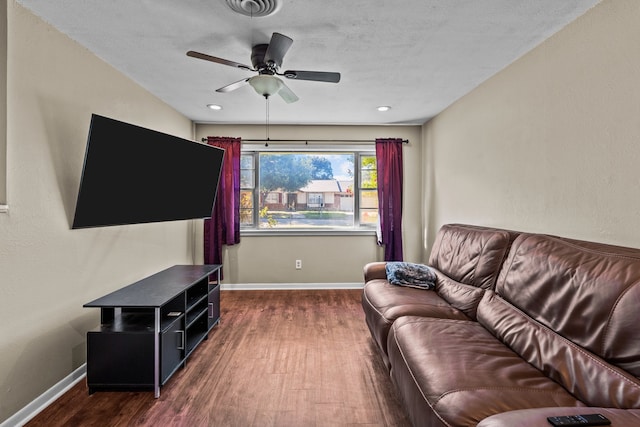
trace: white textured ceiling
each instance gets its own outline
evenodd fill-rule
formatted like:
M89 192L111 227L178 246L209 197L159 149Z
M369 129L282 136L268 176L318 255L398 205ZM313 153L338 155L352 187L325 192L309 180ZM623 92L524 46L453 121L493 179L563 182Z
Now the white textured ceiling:
M268 42L273 32L280 32L295 40L284 59L282 70L289 69L341 72L342 78L339 84L284 80L301 99L289 105L275 95L270 102L270 122L288 124L422 124L591 8L600 0L411 0L393 1L353 0L283 0L280 10L270 17L252 18L233 12L223 0L16 0L21 4L191 119L198 122L243 123L265 123L265 101L249 85L229 93L216 93L215 89L255 74L251 72L185 56L188 49L250 65L251 45ZM223 111L214 112L205 107L212 103L223 105ZM392 110L383 114L374 109L380 105L390 105Z

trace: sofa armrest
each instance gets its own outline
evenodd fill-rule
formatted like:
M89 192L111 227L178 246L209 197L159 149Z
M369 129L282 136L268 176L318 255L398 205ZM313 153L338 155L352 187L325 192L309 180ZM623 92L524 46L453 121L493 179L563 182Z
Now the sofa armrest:
M629 426L640 425L640 409L625 409L593 407L547 407L543 408L527 409L510 411L494 415L486 418L476 425L479 427L511 427L515 426L524 427L551 427L546 417L557 416L600 413L611 421L611 427L622 426Z
M386 279L386 262L374 262L364 265L364 281L365 283L371 280L378 279Z

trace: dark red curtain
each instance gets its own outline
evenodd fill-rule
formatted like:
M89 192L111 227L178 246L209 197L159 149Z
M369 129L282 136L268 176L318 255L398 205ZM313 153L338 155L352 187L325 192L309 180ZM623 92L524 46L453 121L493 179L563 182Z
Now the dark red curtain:
M240 173L241 139L225 137L208 137L208 144L225 150L224 158L216 197L211 218L204 221L204 263L209 264L222 264L222 245L235 245L240 242Z
M403 163L402 154L402 139L376 139L377 178L379 209L379 228L378 244L384 247L384 261L403 261L402 236Z

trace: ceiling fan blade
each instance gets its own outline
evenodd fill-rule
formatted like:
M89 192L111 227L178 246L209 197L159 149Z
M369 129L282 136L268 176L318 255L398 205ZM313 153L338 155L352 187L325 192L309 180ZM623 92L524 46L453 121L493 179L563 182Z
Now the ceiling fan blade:
M284 56L292 45L293 41L292 39L280 33L274 32L272 36L264 57L264 62L268 64L270 62L275 63L278 67L281 66Z
M243 69L251 71L255 71L254 69L246 65L232 61L216 57L198 52L194 51L188 51L186 55L194 58L201 59L221 64Z
M216 92L225 93L235 90L245 85L249 82L250 78L247 78L230 84L220 88L216 90Z
M283 82L281 87L278 93L286 103L291 103L295 102L299 100L298 96Z
M334 72L307 71L293 70L288 70L281 74L290 79L303 80L337 83L340 81L340 73Z

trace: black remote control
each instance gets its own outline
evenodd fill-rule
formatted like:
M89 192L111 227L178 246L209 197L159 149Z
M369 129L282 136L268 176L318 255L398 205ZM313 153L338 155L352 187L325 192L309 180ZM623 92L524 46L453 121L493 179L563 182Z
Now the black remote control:
M610 425L611 421L601 414L585 414L583 415L557 416L553 417L548 417L547 419L551 425L558 427L585 426L595 426Z

